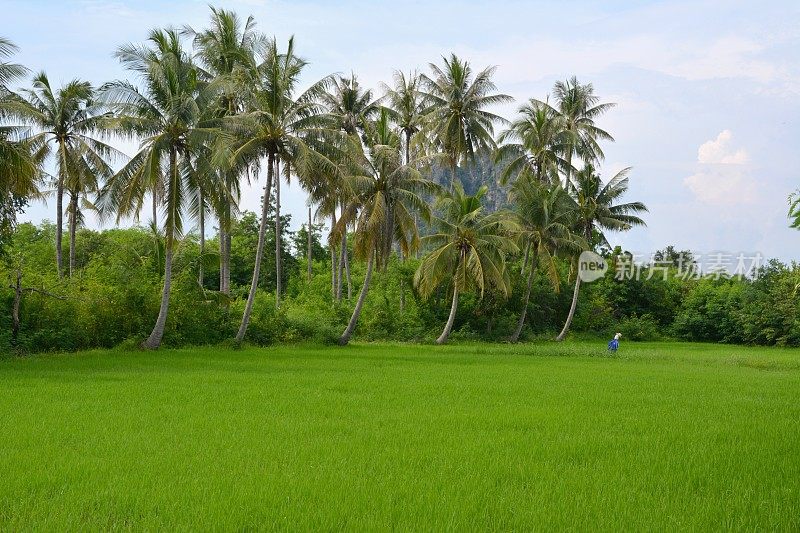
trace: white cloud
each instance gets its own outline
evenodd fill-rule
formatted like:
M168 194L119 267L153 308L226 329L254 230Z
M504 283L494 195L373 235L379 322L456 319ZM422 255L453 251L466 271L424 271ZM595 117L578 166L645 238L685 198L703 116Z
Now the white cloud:
M745 149L732 149L729 144L733 136L730 130L725 129L717 137L702 144L698 149L698 167L696 172L684 179L684 183L692 192L698 200L704 203L724 206L751 203L754 198L756 190L754 181L749 172L749 155Z
M707 141L700 146L698 150L698 162L704 164L728 164L739 165L747 163L749 159L747 152L743 149L739 149L735 151L731 151L728 146L732 137L731 131L726 129L719 133L716 139Z

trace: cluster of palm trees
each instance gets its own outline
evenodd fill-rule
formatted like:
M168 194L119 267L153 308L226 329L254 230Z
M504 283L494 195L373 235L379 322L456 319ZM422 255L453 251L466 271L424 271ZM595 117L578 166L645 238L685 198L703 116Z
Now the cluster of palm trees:
M524 251L521 273L527 281L526 306L534 273L542 268L558 287L557 258L568 258L605 240L603 230L624 230L643 222L636 214L646 209L641 203L616 203L628 187L627 169L604 185L594 167L604 157L598 141L612 140L594 121L612 105L599 103L591 85L573 79L555 84L552 103L530 99L510 123L489 109L512 100L492 83L493 67L474 73L469 63L453 55L431 65L428 73L398 73L378 98L353 76L329 75L303 89L301 78L308 63L296 54L293 38L285 46L257 32L252 17L242 21L233 11L211 8L211 27L198 32L190 28L152 30L145 44L120 46L115 55L135 79L114 81L97 88L77 79L54 91L45 73L35 75L32 89L13 92L6 85L26 72L21 66L0 62L0 173L3 195L41 196L43 183L52 183L56 200L56 259L59 276L66 275L62 262L62 213L66 193L70 245L69 276L74 272L74 238L84 209L94 209L101 217L136 218L151 209L153 228L162 227L165 244L164 281L159 315L144 348L160 346L169 307L173 250L188 216L199 225L201 254L205 252L205 224L210 215L219 223L220 293L230 293L230 231L237 214L243 184L264 178L260 226L252 279L236 341L243 341L256 297L270 209L273 204L276 242L276 306L281 303L281 184L294 178L306 191L319 219L330 219L331 295L336 300L352 295L348 234L355 259L366 261L366 272L352 316L340 342L346 344L354 331L375 270L386 270L390 256L426 252L413 281L423 298L445 284L452 298L451 313L438 343L448 340L461 294L468 290L510 292L508 256ZM499 181L510 185L509 210L487 212L482 200L486 187L467 195L456 174L479 154L491 154L503 170ZM107 143L112 138L138 141L139 150L129 159ZM449 169L451 178L440 184L429 179L433 168ZM560 338L565 335L574 313L581 281L577 280L571 309ZM0 39L0 61L10 56L15 47ZM55 161L53 177L43 172L43 161ZM518 339L526 318L524 308L512 340ZM429 234L420 236L421 221ZM496 137L495 126L507 128Z

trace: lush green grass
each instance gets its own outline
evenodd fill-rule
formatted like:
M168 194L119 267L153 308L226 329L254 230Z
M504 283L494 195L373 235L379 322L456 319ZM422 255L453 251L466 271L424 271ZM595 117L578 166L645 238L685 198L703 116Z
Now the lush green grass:
M527 529L549 526L584 529L799 529L800 525L800 351L670 343L646 344L625 343L617 357L605 357L604 342L507 346L416 346L286 347L232 351L193 349L152 353L99 352L0 360L0 530L144 528L153 529Z

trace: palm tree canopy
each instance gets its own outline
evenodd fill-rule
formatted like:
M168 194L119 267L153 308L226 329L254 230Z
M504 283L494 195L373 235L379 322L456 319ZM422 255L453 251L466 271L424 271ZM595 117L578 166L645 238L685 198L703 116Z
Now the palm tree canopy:
M491 79L497 67L487 67L475 75L469 63L458 58L454 53L448 58L444 56L442 66L430 63L431 76L422 75L422 81L425 87L424 95L431 107L427 117L428 133L433 143L448 156L451 166L457 166L465 157L473 157L477 151L495 149L494 124L507 122L503 118L486 110L491 106L512 101L511 96L496 93L497 88Z
M34 76L31 88L9 96L4 107L4 115L15 119L34 131L28 137L27 142L38 148L35 158L42 161L51 154L55 157L57 178L68 190L81 193L96 192L101 181L113 175L111 164L114 160L124 158L123 154L108 144L98 139L95 134L104 132L109 116L104 105L95 101L95 90L88 81L72 80L59 89L54 90L46 73L40 72Z
M595 120L617 104L611 103L599 103L599 97L594 94L594 88L591 83L581 84L574 76L568 80L555 82L553 89L553 95L555 102L554 111L558 113L563 120L564 128L568 135L566 150L570 160L573 152L585 162L594 164L605 157L598 140L613 141L613 137L606 131L600 128L595 124ZM567 176L571 174L572 168L567 168ZM541 104L549 106L549 102L540 102Z
M562 116L551 107L536 100L532 99L519 108L518 112L520 116L512 122L507 130L503 131L499 137L500 146L495 153L495 162L503 164L500 179L501 184L505 184L512 180L532 178L543 183L557 183L559 170L565 168L567 164L563 157L570 140L569 134L565 129L565 122Z
M14 100L14 96L8 88L7 84L25 75L28 71L24 66L7 61L19 49L11 41L0 37L0 122L0 193L0 202L4 203L10 200L9 196L19 198L31 198L39 195L38 185L41 176L39 169L44 155L40 150L42 144L28 138L27 127L9 123L15 113L9 108Z
M796 229L800 229L800 191L799 191L792 194L789 198L789 213L788 215L791 221L790 227Z
M364 90L359 83L355 75L351 74L349 78L338 76L334 77L329 91L321 95L321 100L327 109L331 120L343 131L349 135L352 135L365 130L367 122L375 117L379 112L379 103L373 99L372 90Z
M9 83L28 74L28 69L22 65L6 61L18 51L18 47L8 39L0 37L0 91L4 90Z
M275 38L265 41L259 51L258 82L247 104L249 111L227 118L225 123L232 136L220 146L218 158L221 163L242 167L257 168L263 158L270 154L282 160L300 180L304 186L309 185L322 172L336 172L337 166L318 149L323 141L337 138L337 133L325 119L323 107L318 103L333 80L329 77L323 78L297 96L296 92L300 76L307 62L295 54L293 37L289 42L285 52L280 52Z
M147 45L128 44L119 48L116 55L125 67L139 75L142 89L126 81L109 82L101 88L101 97L118 113L112 122L115 133L123 137L140 139L142 145L136 155L108 181L100 198L100 208L105 211L116 210L118 219L124 216L139 215L146 192L156 193L166 211L166 225L179 233L182 227L182 209L188 178L192 172L191 161L205 147L213 145L220 132L210 123L204 123L204 110L215 96L212 86L201 79L191 58L183 48L179 31L173 29L156 29L151 31ZM180 165L180 171L175 171L175 165Z
M533 179L523 179L516 181L510 192L510 198L514 205L519 227L519 234L521 242L529 246L534 256L534 261L543 264L555 289L558 290L560 277L556 258L573 255L587 248L588 244L582 236L573 232L577 206L575 202L560 184L549 186Z
M507 296L510 291L510 280L505 264L505 255L518 251L513 236L518 230L517 222L507 212L499 211L487 214L481 200L488 190L486 186L481 187L474 195L467 195L460 183L455 183L452 191L440 197L436 205L439 214L432 221L437 232L422 239L423 245L430 248L431 252L424 258L414 276L414 283L424 298L428 296L443 282L451 280L458 292L462 292L474 286L482 297L488 287L495 288Z
M407 152L410 153L410 145L414 136L422 130L428 109L426 99L422 91L422 79L417 72L411 72L408 76L400 71L394 71L393 76L393 87L382 84L385 94L382 100L388 108L393 121L404 135L404 141L407 145Z
M604 231L626 231L636 226L646 226L646 222L637 215L648 211L647 207L641 202L616 203L628 191L630 167L621 170L605 184L590 163L586 164L583 169L576 174L576 182L575 201L577 205L577 226L587 241L594 238L597 242L588 244L608 244Z
M379 265L386 266L393 244L397 243L402 254L407 256L419 247L419 238L415 215L420 215L423 220L430 220L430 209L422 194L432 195L439 190L437 185L423 177L413 165L403 163L400 137L392 128L389 109L382 108L377 121L365 123L364 141L363 145L356 134L349 137L351 158L344 166L345 181L347 200L341 217L331 232L330 242L339 242L347 227L355 223L354 251L358 257L366 258L376 252Z

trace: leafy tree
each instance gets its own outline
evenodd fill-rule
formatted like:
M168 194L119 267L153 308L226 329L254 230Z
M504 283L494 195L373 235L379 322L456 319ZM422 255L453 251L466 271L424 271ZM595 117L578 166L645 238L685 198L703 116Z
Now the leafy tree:
M433 223L437 233L423 237L423 243L433 249L422 261L414 276L414 283L424 298L428 298L441 283L452 281L452 302L449 317L442 333L435 342L442 344L446 342L452 329L458 305L459 295L474 286L482 297L487 289L499 290L506 297L510 291L510 282L504 259L507 254L518 250L511 235L518 229L511 216L504 212L485 213L481 200L488 189L484 186L473 196L466 195L460 184L456 183L451 192L438 198L437 205L440 215L433 217Z
M451 183L457 180L456 170L460 162L466 158L472 158L479 151L491 151L495 148L494 133L494 124L507 122L501 117L488 111L487 107L512 101L511 96L496 93L497 88L491 79L497 67L489 67L474 75L469 63L458 58L454 53L448 58L444 57L442 66L430 63L431 76L422 75L422 81L425 87L424 95L431 107L426 119L426 134L435 147L443 153L451 170Z
M565 122L562 116L549 106L532 99L518 109L520 117L513 121L507 130L501 133L499 140L502 144L495 153L495 163L503 164L499 182L506 183L513 180L532 179L547 184L557 183L559 169L565 169L567 164L561 155L568 150L570 136L565 129Z
M565 187L567 191L574 192L575 187L572 181L573 167L574 163L573 158L577 155L586 163L594 164L602 160L604 156L597 140L604 140L613 141L613 137L609 133L595 125L595 120L616 104L610 103L599 103L599 97L594 94L593 84L580 84L575 76L568 80L556 82L553 88L553 94L555 101L554 111L558 113L563 122L563 127L567 137L564 148L565 164ZM539 103L549 106L547 102Z
M0 255L10 238L16 219L16 214L22 211L29 198L39 197L39 190L41 153L37 159L35 145L25 138L25 129L17 125L4 124L9 117L9 106L13 99L7 84L27 74L27 69L21 65L5 61L19 49L11 42L0 36L0 120L4 121L0 125Z
M117 133L123 136L142 138L141 149L127 164L109 179L102 192L99 202L104 212L115 211L118 218L139 214L146 193L163 189L163 194L156 196L164 210L165 260L164 281L160 309L154 328L142 346L149 349L159 348L162 340L169 306L173 256L176 239L182 231L187 192L197 169L192 166L192 158L218 139L218 130L203 122L203 111L213 98L212 88L201 80L192 59L183 48L179 32L173 29L151 30L147 45L126 45L119 48L116 54L124 66L141 77L143 92L127 81L110 82L101 89L105 99L113 105L118 114L114 124Z
M407 76L402 72L396 70L393 74L393 87L383 85L385 93L384 99L390 112L390 116L401 132L404 155L404 164L408 164L412 161L411 148L414 137L422 131L427 110L426 99L422 91L422 79L417 72L412 72Z
M211 7L211 27L200 32L188 28L186 32L192 35L198 61L200 65L199 71L204 79L215 84L218 89L217 99L209 104L208 113L220 118L244 113L249 96L256 87L258 75L255 60L255 51L264 38L255 31L255 21L251 15L244 22L232 11ZM231 241L230 230L233 216L240 197L240 181L247 170L222 168L216 170L222 183L221 194L210 198L198 198L198 206L204 205L199 200L206 200L216 214L220 227L220 268L219 291L229 295L230 287L230 252Z
M380 109L377 101L373 99L372 90L362 88L355 75L351 74L349 78L339 76L335 77L330 89L321 96L321 100L327 111L327 115L333 128L337 129L346 135L361 138L363 143L368 122L376 116ZM339 246L339 255L338 270L336 274L336 301L341 300L342 290L342 276L346 276L348 295L348 301L352 296L352 283L350 271L349 254L347 244L347 235L343 232ZM343 193L344 189L342 183L337 183L334 176L334 180L329 188L328 193L333 196L333 204L328 207L328 212L332 207L332 227L336 225L335 218L335 211L337 204L343 211L345 203L349 200ZM328 206L331 201L323 201L323 205Z
M796 229L800 229L800 191L792 194L789 198L789 217L791 222L789 227Z
M318 100L330 82L330 78L323 78L299 95L295 95L300 76L307 63L295 54L293 38L289 41L287 49L283 54L278 49L277 42L273 39L264 43L260 50L263 61L258 65L259 85L254 91L247 112L231 118L228 122L234 137L233 144L224 147L234 167L257 167L264 157L267 161L267 180L263 199L256 257L249 294L236 340L241 343L246 333L258 284L264 246L270 193L275 180L276 197L276 306L279 301L281 268L280 209L278 160L284 161L287 177L290 169L304 182L311 181L320 170L331 170L337 167L315 148L317 137L326 135L326 126L321 114Z
M41 158L52 153L56 166L56 259L59 276L63 275L62 243L63 221L63 198L66 189L70 197L68 209L69 217L70 252L69 273L73 275L74 265L75 232L80 219L79 207L81 198L96 192L101 181L113 173L110 163L121 155L117 150L92 135L105 129L105 107L94 102L94 89L88 81L73 80L57 91L53 89L47 75L43 71L34 77L32 89L22 91L20 96L12 99L7 105L8 113L27 124L31 125L38 131L31 137L30 142L41 147Z
M414 213L421 213L425 219L429 216L428 206L418 193L434 191L435 187L431 182L423 178L414 167L402 163L402 152L398 135L392 130L388 111L384 109L376 122L367 125L365 137L366 148L362 147L356 136L350 135L351 149L354 156L348 175L348 182L351 199L344 207L341 217L331 231L330 242L337 242L351 224L355 224L354 249L355 256L367 261L365 279L351 318L339 341L341 345L347 344L353 333L368 292L375 262L384 271L388 263L393 245L397 244L402 254L406 256L418 247L419 239Z
M531 292L533 277L538 267L542 267L551 281L553 287L557 291L560 285L560 274L556 258L561 255L579 253L588 246L582 235L576 235L572 230L575 213L575 203L559 184L550 187L530 177L518 179L511 191L511 195L520 228L519 233L521 241L530 254L530 260L523 263L522 275L527 263L528 271L522 309L517 326L510 339L513 343L518 340L524 326Z
M576 214L575 231L582 236L590 246L597 244L609 244L603 231L626 231L635 226L644 226L645 222L636 215L647 211L646 206L640 202L616 203L627 191L629 184L628 174L631 168L622 169L608 183L604 184L592 165L587 163L583 169L577 173L574 194L574 199L577 205ZM559 341L564 339L568 331L576 310L581 281L576 271L576 278L572 301L565 324L557 337Z

